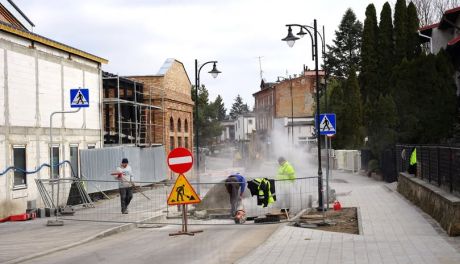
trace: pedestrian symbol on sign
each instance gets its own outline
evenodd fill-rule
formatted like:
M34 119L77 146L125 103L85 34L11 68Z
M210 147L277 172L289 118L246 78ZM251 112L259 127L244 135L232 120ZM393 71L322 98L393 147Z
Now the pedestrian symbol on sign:
M76 89L71 89L70 92L71 108L78 108L85 107L89 107L89 90L84 88L78 88Z
M336 134L336 119L335 114L320 114L319 119L317 119L316 127L319 131L321 136L322 135L332 135Z

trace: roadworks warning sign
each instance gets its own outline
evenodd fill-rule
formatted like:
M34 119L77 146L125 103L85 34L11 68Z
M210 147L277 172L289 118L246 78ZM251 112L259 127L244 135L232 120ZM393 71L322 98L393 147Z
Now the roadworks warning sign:
M172 205L191 204L199 203L202 201L201 200L193 188L184 175L180 174L175 183L169 195L167 202L168 205Z

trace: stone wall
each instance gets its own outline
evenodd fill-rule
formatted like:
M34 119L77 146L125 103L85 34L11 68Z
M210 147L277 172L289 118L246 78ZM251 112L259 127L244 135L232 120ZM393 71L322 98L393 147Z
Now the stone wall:
M398 192L436 220L437 220L442 227L446 231L449 236L460 236L460 198L449 193L409 174L404 173L400 173L398 180Z

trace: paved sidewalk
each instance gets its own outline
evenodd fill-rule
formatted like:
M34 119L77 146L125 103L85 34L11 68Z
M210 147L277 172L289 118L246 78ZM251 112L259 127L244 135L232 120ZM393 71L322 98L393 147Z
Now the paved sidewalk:
M355 206L359 208L363 234L355 235L321 231L310 229L287 226L280 227L269 239L250 254L241 259L236 263L261 263L265 264L274 263L368 263L374 264L385 263L411 263L416 264L453 263L460 263L460 237L449 238L436 222L393 190L394 184L389 184L378 182L360 175L335 171L331 185L337 192L339 201L346 207Z
M70 248L77 245L87 243L92 240L101 237L133 227L135 225L114 223L93 223L74 221L65 221L65 226L46 226L47 221L54 218L44 218L30 221L20 222L8 222L0 224L0 263L16 263L22 260L28 259L29 257L41 255L60 249Z

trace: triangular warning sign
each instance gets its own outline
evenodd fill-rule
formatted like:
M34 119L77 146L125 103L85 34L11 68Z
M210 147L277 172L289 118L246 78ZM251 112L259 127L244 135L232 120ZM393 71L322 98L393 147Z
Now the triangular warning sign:
M168 206L169 205L192 204L201 202L201 200L193 188L184 175L180 174L175 183L169 195L167 202Z
M80 89L79 89L72 100L71 104L74 105L84 105L88 104L88 102L87 97L86 99L83 93L82 93Z
M321 121L320 124L320 131L323 132L335 132L335 129L333 125L330 121L326 115L325 115Z

